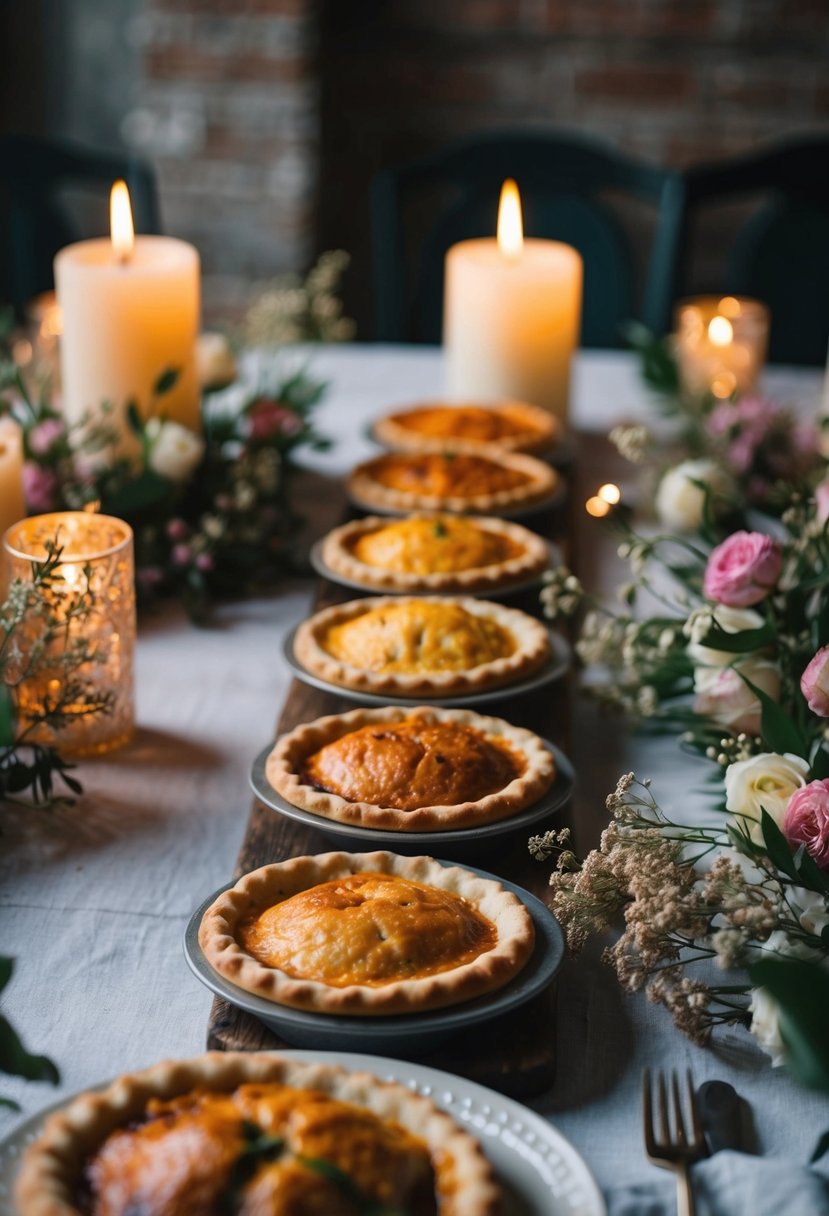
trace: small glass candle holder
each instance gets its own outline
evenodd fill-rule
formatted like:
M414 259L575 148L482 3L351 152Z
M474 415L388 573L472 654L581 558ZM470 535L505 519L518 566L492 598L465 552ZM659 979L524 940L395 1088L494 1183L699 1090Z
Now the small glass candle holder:
M677 305L675 313L675 349L682 392L691 396L704 396L710 394L725 401L735 394L741 395L754 390L765 362L768 343L769 309L759 301L745 297L711 295L684 300Z
M39 582L45 611L29 613L15 634L23 677L13 690L18 731L25 731L25 741L59 748L63 755L78 756L109 752L128 742L134 730L134 693L133 662L136 627L132 529L115 517L85 512L62 512L27 518L12 526L3 537L7 579L32 583L34 571L48 563L50 545L60 549L59 561L49 576ZM83 649L86 660L67 671L64 657ZM26 670L32 654L40 654L30 675Z

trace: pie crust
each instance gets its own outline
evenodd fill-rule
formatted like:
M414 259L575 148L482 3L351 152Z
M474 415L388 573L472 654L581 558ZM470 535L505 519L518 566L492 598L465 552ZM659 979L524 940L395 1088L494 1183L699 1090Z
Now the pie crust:
M357 466L347 480L347 492L359 505L395 513L444 510L462 513L500 513L505 510L519 511L552 498L559 485L559 476L550 466L532 456L501 451L491 446L484 452L467 452L385 453Z
M358 1120L368 1113L403 1130L403 1138L415 1137L430 1159L434 1180L438 1216L498 1216L502 1212L500 1191L491 1167L475 1139L428 1099L397 1083L382 1081L367 1072L349 1072L335 1065L303 1062L267 1053L213 1052L189 1060L165 1061L146 1070L122 1076L101 1092L84 1093L48 1118L39 1137L26 1151L15 1188L17 1216L81 1216L90 1209L82 1202L84 1169L110 1135L142 1120L151 1102L165 1103L197 1091L230 1095L241 1086L283 1086L319 1094L359 1109ZM174 1211L164 1203L163 1207L140 1206L145 1216ZM191 1194L182 1212L198 1211ZM294 1131L287 1132L289 1151Z
M429 857L403 857L387 852L356 854L335 852L278 862L249 873L216 899L203 917L198 939L207 961L221 976L243 989L278 1004L324 1014L369 1016L419 1012L457 1004L496 990L510 981L531 957L534 941L533 919L519 899L494 880L481 878L457 866L446 867ZM300 901L301 917L293 916L293 904L276 930L284 936L274 948L290 951L292 973L261 961L242 946L240 938L265 942L280 905L310 891L307 901ZM481 952L470 957L469 934L482 919L488 929L477 934ZM360 900L361 881L372 881L366 900ZM314 934L307 933L308 921L317 922ZM335 978L317 978L324 970ZM452 966L454 952L461 961Z
M383 416L374 423L374 433L378 442L392 450L424 452L463 451L486 451L494 446L504 451L535 453L549 451L559 440L560 424L554 416L542 408L525 402L506 400L494 403L461 403L436 400L419 403Z
M300 725L277 742L266 763L266 776L271 785L291 804L327 818L367 828L401 831L442 831L476 826L505 819L534 804L549 788L555 776L555 759L538 735L494 717L487 717L471 711L424 707L411 710L390 707L383 709L358 709ZM349 745L334 761L348 767L348 784L367 786L371 777L374 789L395 789L417 797L417 805L400 807L406 796L379 800L346 795L341 789L336 792L311 783L306 772L309 758L343 740ZM499 750L513 767L507 783L475 797L451 802L422 799L421 789L469 787L470 780L484 787L488 784L487 762L497 786ZM447 725L470 735L470 746L459 756L446 747L441 753L440 727ZM423 725L428 736L420 748L404 737L401 745L395 746L394 726Z
M368 588L409 592L467 592L502 588L540 574L551 563L547 545L539 535L520 525L494 517L474 517L420 513L398 520L373 515L335 528L323 539L322 558L331 571ZM405 564L416 569L401 569Z
M479 692L517 682L544 666L552 653L547 628L525 612L486 600L461 597L386 597L352 600L319 611L298 627L294 642L294 657L306 670L327 682L357 691L411 697L436 697Z

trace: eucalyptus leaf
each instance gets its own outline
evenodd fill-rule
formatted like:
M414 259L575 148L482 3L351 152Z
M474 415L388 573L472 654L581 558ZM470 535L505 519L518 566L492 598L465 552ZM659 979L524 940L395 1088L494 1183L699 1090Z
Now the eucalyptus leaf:
M14 965L14 961L11 957L0 956L0 993L4 989L12 976Z
M0 748L6 748L12 745L15 737L14 722L14 710L12 698L9 688L5 683L0 683Z
M810 1164L814 1164L824 1156L829 1149L829 1130L826 1130L819 1138L809 1160Z
M759 627L732 633L722 629L715 623L702 640L702 645L715 649L736 654L753 652L771 644L774 640L774 630L772 625L768 622Z

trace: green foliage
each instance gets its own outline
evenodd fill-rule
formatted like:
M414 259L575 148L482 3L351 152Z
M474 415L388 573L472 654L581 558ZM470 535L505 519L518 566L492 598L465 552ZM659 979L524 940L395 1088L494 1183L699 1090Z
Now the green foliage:
M787 1048L787 1064L795 1077L802 1085L829 1092L829 1037L826 1032L826 1011L829 1007L829 972L812 964L793 958L776 958L766 957L750 966L749 971L753 984L766 988L778 1005L780 1031Z
M59 1084L60 1078L58 1070L51 1060L44 1056L30 1054L24 1046L20 1037L7 1019L0 1013L0 1072L21 1077L31 1081L44 1081L55 1085ZM13 973L13 959L0 956L0 993L6 987ZM18 1104L7 1098L0 1098L0 1105L19 1110Z
M781 753L793 753L801 756L808 753L808 745L803 733L791 716L779 703L775 701L764 691L750 681L739 669L735 669L748 688L754 693L761 705L761 732L763 740L771 751Z

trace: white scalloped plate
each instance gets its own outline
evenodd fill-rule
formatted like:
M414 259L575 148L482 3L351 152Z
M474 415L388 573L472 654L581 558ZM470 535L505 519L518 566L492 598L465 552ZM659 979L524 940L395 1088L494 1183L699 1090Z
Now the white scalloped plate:
M602 1196L584 1161L572 1146L550 1123L519 1103L485 1087L427 1066L370 1055L293 1050L279 1053L303 1060L340 1064L349 1069L366 1070L383 1079L399 1081L447 1110L479 1140L508 1192L503 1216L607 1216ZM10 1191L21 1153L36 1136L47 1113L72 1100L68 1097L27 1120L0 1143L0 1216L14 1216Z

